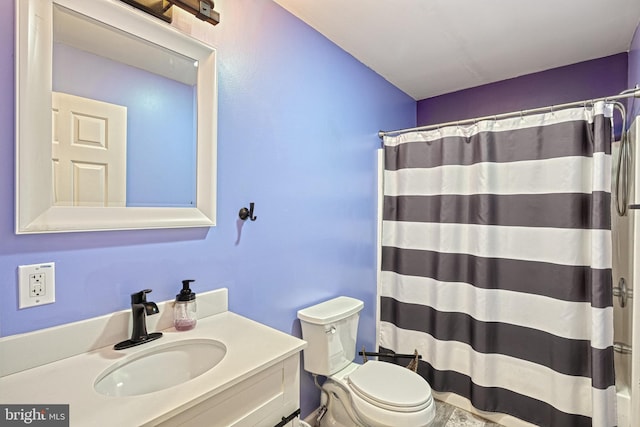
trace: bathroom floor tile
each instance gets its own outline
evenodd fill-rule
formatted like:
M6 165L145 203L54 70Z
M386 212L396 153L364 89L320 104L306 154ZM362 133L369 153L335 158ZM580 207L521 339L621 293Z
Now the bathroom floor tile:
M436 415L434 421L434 427L443 427L451 416L451 415L455 408L451 405L436 400Z
M449 419L445 425L447 427L485 427L486 421L472 414L458 408L453 410L453 411Z
M436 427L501 427L500 425L486 420L461 409L449 404L436 400L436 414L433 426Z

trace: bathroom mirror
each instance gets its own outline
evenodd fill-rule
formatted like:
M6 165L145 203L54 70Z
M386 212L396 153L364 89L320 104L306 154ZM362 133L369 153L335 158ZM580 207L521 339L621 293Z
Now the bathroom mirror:
M117 0L16 0L16 233L31 233L152 228L215 226L217 102L215 49ZM60 167L57 136L68 134L71 127L71 151L88 140L96 148L84 159L71 161L68 170ZM106 147L117 154L109 154L109 161L95 160L92 156L106 152ZM103 117L103 104L121 111ZM138 103L149 107L146 116L135 113ZM163 100L176 86L182 97ZM114 98L116 92L129 94L129 101ZM181 188L174 197L170 186ZM172 160L167 163L156 163L159 158ZM114 125L119 119L125 130ZM152 135L158 128L161 136ZM120 150L111 150L120 143ZM97 114L92 108L101 108Z

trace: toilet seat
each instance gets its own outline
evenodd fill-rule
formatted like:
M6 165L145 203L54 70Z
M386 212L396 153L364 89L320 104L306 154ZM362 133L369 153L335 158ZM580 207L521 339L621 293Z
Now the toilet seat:
M368 361L348 376L347 383L354 394L373 406L395 412L413 412L420 411L432 405L433 399L430 386L422 377L407 369L391 363L376 361Z

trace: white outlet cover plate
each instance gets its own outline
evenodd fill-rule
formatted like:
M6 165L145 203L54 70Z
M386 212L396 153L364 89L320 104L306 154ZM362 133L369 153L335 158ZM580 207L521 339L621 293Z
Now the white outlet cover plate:
M21 309L55 302L55 262L19 266L18 271L19 281L18 285L19 297L19 308ZM32 296L30 292L31 283L30 278L33 275L43 275L43 294Z

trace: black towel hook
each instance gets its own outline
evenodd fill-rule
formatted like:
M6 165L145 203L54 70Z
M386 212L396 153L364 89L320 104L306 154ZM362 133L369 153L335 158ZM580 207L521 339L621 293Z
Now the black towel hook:
M252 221L255 221L258 217L253 215L254 207L254 202L250 202L250 206L248 210L246 207L241 208L239 212L239 215L240 219L244 221L248 218Z

